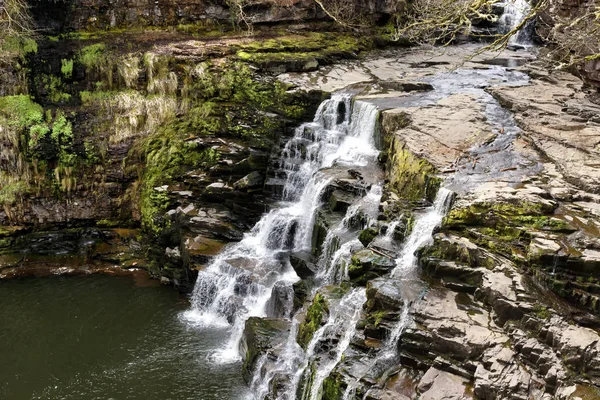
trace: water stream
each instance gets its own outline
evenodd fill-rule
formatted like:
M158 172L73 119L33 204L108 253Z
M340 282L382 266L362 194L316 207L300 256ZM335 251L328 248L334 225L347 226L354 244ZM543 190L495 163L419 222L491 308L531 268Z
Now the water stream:
M297 128L295 135L285 146L283 153L283 170L287 176L284 191L284 199L280 205L264 216L242 240L226 249L204 270L200 272L192 297L192 309L184 314L187 320L200 327L224 328L228 330L229 339L226 345L214 353L213 360L226 363L239 360L238 348L246 320L252 316L266 316L265 306L271 297L273 287L277 284L291 285L298 279L287 258L289 251L309 250L315 211L321 205L323 192L332 179L321 170L335 166L354 167L364 166L378 154L374 144L373 133L378 111L376 107L366 102L351 102L351 94L336 94L321 104L313 121Z
M219 331L226 339L210 353L210 360L227 365L240 360L239 347L246 321L251 317L271 317L268 305L276 285L288 289L299 279L290 263L290 253L311 251L312 232L317 212L323 205L325 194L330 191L339 170L366 170L363 196L358 197L327 231L308 299L320 291L348 280L348 267L351 254L364 247L358 239L359 232L368 227L380 228L377 219L382 193L382 178L376 159L375 135L379 109L426 106L452 94L469 93L476 95L484 106L487 120L499 134L495 140L480 148L474 148L469 152L480 159L477 169L466 174L456 173L447 180L448 187L454 188L477 183L479 174L490 174L484 169L492 165L498 168L526 161L509 151L518 131L511 116L484 89L493 83L516 86L528 83L525 75L498 66L483 70L457 70L428 78L436 90L393 99L353 100L350 93L337 93L321 104L313 121L298 127L294 135L282 149L281 173L285 178L282 201L266 214L240 242L230 245L200 273L192 297L192 308L182 315L196 330ZM291 327L286 341L274 353L262 355L257 362L250 386L250 399L263 399L267 396L283 400L316 400L321 398L324 381L341 362L356 332L366 299L365 289L359 287L347 291L340 297L328 298L329 308L327 319L314 333L304 351L296 342L299 325L310 301L291 318ZM379 238L398 254L389 278L402 286L418 279L416 251L430 240L434 231L450 207L453 191L441 187L433 205L417 216L413 230L401 246L393 241L393 232L398 223L390 222L387 234ZM382 349L368 363L367 368L348 382L344 398L352 398L361 378L375 371L382 373L396 362L398 341L403 331L410 322L410 300L406 299L397 321L390 327ZM272 393L274 381L277 386L277 394ZM286 315L291 314L291 304Z
M517 28L528 15L531 11L531 6L527 0L509 0L504 3L504 12L498 21L501 33L505 34ZM509 39L509 45L524 47L531 46L532 41L533 27L531 23L527 23L520 30Z

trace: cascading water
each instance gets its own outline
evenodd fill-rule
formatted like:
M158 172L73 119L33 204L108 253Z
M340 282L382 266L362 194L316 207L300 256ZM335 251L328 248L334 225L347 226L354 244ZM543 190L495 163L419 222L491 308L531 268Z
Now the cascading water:
M452 202L453 192L443 187L439 190L433 205L425 214L418 218L412 231L403 247L401 255L396 261L396 266L390 275L394 278L403 278L408 273L412 272L416 265L416 251L432 238L432 234L435 228L441 223L443 218L446 214Z
M498 24L501 29L501 33L505 34L512 31L520 25L531 11L531 6L527 0L508 0L504 5L504 12L498 21ZM531 43L532 28L528 22L520 30L509 39L509 45L514 45L526 47L530 45Z
M382 195L382 187L379 185L373 185L365 197L349 207L344 217L337 226L330 230L328 232L323 245L323 250L319 262L320 270L318 277L321 285L339 283L342 279L347 278L347 268L341 269L341 261L349 257L353 251L363 247L362 243L358 240L355 233L353 227L357 218L361 220L360 228L362 229L369 226L376 219L378 208ZM349 240L345 240L349 235L354 233ZM340 240L343 241L340 245Z
M368 103L358 101L353 104L351 94L336 94L321 104L313 122L298 127L294 136L285 146L282 155L282 169L286 175L286 182L283 189L284 201L281 206L266 214L241 241L226 248L207 268L200 272L192 296L192 308L184 314L184 318L202 328L229 328L229 338L226 344L212 355L213 360L220 362L232 362L239 359L238 348L246 320L253 316L266 317L266 306L276 284L290 285L298 279L286 257L290 252L309 249L315 211L320 205L323 192L330 182L326 174L319 173L321 169L339 165L352 168L366 165L377 156L373 135L378 111L376 107Z
M412 274L417 270L417 262L416 253L418 249L432 239L432 235L436 227L441 223L443 218L447 213L451 205L454 193L446 188L440 188L433 205L423 214L417 218L414 228L405 242L400 255L396 260L396 266L392 272L390 278L399 281L410 279ZM397 343L402 333L410 321L409 314L409 304L406 298L399 319L390 331L377 357L369 364L364 373L370 372L374 369L380 370L386 369L379 364L386 364L388 360L393 360L397 354ZM350 399L358 385L358 380L349 384L344 393L343 399Z

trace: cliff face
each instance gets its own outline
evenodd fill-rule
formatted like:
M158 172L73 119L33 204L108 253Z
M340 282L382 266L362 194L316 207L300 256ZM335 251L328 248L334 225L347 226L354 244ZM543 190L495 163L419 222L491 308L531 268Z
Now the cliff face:
M328 16L314 0L259 0L246 4L240 1L241 8L235 1L213 0L118 0L114 1L104 0L43 0L31 2L33 15L39 27L46 32L87 31L123 28L162 27L194 24L218 28L217 24L230 25L240 24L245 28L245 22L256 24L305 23L328 20ZM388 18L403 3L389 0L365 0L347 4L373 20ZM243 22L240 13L243 13Z
M119 0L115 1L101 0L76 0L58 2L48 1L34 2L32 10L39 25L47 29L57 31L107 29L112 28L153 27L175 26L179 24L204 23L208 24L221 23L234 23L235 13L225 1L183 0ZM261 23L270 22L308 21L323 18L324 14L317 11L316 3L305 0L292 0L287 2L265 1L253 3L252 7L248 10L248 16L252 22Z
M91 38L44 38L16 56L2 76L4 96L0 98L1 153L0 192L0 253L0 268L9 275L27 274L27 260L17 255L27 248L27 238L38 242L39 237L24 234L66 228L87 228L127 227L142 228L145 246L137 251L137 259L145 253L146 261L135 260L137 266L149 268L154 275L187 290L193 282L193 272L229 242L239 240L265 210L279 190L274 172L280 142L302 121L311 119L324 94L318 92L289 91L287 86L277 83L268 71L305 70L342 58L356 56L352 52L370 44L336 32L330 34L303 32L288 34L270 30L247 40L245 33L229 32L218 40L209 37L193 37L181 32L154 31L119 33L96 33ZM95 257L94 247L87 252Z

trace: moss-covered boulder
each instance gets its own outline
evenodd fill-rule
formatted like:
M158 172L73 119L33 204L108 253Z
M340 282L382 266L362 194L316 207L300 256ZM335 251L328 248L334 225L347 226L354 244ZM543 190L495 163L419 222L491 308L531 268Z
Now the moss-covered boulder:
M395 260L380 253L377 253L371 249L363 249L354 254L351 259L351 263L348 270L348 275L352 282L361 285L365 285L368 281L389 273L396 265Z
M305 349L306 349L314 334L319 328L327 320L327 316L329 312L329 306L325 296L321 293L317 293L306 313L305 319L300 325L298 329L297 342Z
M374 228L375 227L371 227L361 231L359 235L359 241L366 247L372 242L379 233L378 229Z
M243 375L245 380L249 382L254 371L256 362L260 356L270 351L274 351L285 343L289 334L290 322L284 319L278 319L251 317L246 322L242 338L239 347L240 354L243 359Z

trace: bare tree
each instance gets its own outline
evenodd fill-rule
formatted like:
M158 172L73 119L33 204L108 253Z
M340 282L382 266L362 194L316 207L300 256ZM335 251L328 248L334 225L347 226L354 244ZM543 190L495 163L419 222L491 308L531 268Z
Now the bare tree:
M19 37L31 35L33 24L32 18L29 13L29 8L25 0L0 0L0 42L10 37Z
M452 44L459 35L473 35L473 24L483 22L494 23L499 19L495 11L498 1L494 0L415 0L406 19L402 20L397 24L394 37L397 41L403 38L415 43L440 43L444 45ZM492 42L483 47L481 51L494 50L499 50L507 46L510 38L525 26L531 19L535 18L539 10L546 6L547 0L540 0L522 21L509 32L499 35L488 35Z
M570 8L568 12L563 9L563 0L549 0L546 9L539 15L537 33L553 46L545 57L553 62L556 68L564 68L600 60L600 4L593 1L581 2L579 6Z

